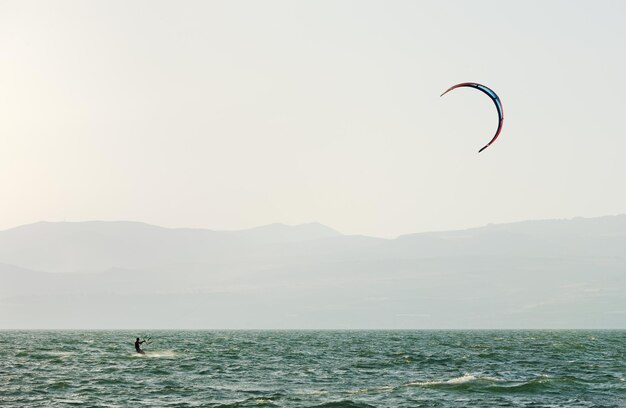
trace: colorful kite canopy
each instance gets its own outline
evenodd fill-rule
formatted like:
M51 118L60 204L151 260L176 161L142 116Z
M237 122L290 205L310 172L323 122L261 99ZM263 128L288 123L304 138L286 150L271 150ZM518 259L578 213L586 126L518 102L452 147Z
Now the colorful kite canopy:
M496 140L500 133L503 125L503 110L502 105L499 98L496 93L489 88L483 85L477 83L468 82L462 83L452 86L440 95L442 96L454 89L461 87L472 87L477 89L488 95L493 101L497 109L498 115L498 126L495 134L488 144L483 147L479 150L479 153L488 147Z

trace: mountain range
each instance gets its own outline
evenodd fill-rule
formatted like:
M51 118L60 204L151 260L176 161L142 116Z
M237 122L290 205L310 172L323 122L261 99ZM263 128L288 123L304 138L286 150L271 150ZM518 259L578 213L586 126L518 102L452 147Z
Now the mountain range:
M339 328L343 329L532 328L626 328L626 215L604 217L533 221L485 226L466 230L412 234L390 239L342 234L317 222L293 226L274 224L242 231L219 231L185 228L171 229L135 222L42 222L0 231L0 328L101 329L175 328L298 329Z

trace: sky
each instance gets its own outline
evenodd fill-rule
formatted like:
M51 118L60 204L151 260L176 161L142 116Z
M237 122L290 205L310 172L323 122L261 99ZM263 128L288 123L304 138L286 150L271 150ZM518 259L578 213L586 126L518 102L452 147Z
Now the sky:
M454 229L530 219L588 217L625 213L626 123L622 118L626 107L626 55L624 51L626 3L617 1L207 1L0 1L0 230L38 221L135 220L164 226L233 230L277 222L291 224L319 222L345 233L389 237L415 232ZM483 83L498 93L504 106L505 124L498 140L479 155L477 151L490 140L498 123L494 105L483 93L465 87L439 97L452 84L469 81Z

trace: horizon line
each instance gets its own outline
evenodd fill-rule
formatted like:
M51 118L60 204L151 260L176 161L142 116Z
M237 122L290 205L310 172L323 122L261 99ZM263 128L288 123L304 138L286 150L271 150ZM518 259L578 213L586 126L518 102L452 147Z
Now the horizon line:
M372 235L344 233L335 228L317 221L306 222L294 224L290 224L282 222L273 222L245 228L237 229L214 229L206 227L174 227L161 225L144 221L132 220L104 220L100 219L86 220L70 220L54 221L42 220L18 225L1 230L0 233L7 232L12 230L39 224L64 224L113 223L141 224L146 226L169 230L190 230L209 231L219 233L235 233L248 231L275 226L282 227L294 228L312 225L316 225L333 231L342 236L360 236L388 240L394 240L406 236L421 234L455 232L459 232L495 226L511 225L524 223L554 221L563 221L586 220L619 217L626 216L626 213L617 213L590 217L580 216L557 218L544 218L528 219L498 223L491 223L476 225L471 227L451 229L437 229L424 231L404 233L391 238Z

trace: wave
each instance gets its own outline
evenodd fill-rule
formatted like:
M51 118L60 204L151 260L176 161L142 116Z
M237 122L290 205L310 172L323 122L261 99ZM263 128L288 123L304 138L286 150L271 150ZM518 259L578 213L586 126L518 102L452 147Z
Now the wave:
M374 406L367 404L363 403L359 403L349 400L341 400L337 401L329 402L318 405L313 406L313 408L375 408Z
M264 407L277 407L272 400L267 398L252 398L236 402L217 405L216 408L234 408L255 406Z
M367 394L390 393L404 387L415 387L439 389L451 391L456 390L461 391L470 389L479 390L490 393L504 394L513 393L534 393L543 391L557 384L563 385L565 382L571 385L575 385L579 382L573 378L552 378L546 375L541 375L529 379L515 380L494 377L489 375L465 373L463 375L447 379L414 381L395 386L384 386L363 388L352 391L350 394Z
M60 357L60 358L72 356L76 354L76 352L68 351L43 351L42 354L51 356L56 357Z
M527 381L515 382L497 386L498 387L491 387L490 390L492 392L505 393L534 393L538 391L542 391L546 389L549 385L550 381L544 376L534 378Z
M505 381L491 376L490 376L465 373L461 376L440 380L429 380L415 381L393 386L390 385L365 388L352 391L351 394L387 393L392 392L400 388L405 387L443 388L467 387L471 385L488 386Z
M491 376L475 375L466 373L464 375L445 380L439 380L419 381L411 382L404 385L407 386L420 386L424 387L441 386L453 386L466 384L471 383L481 383L485 384L498 382L503 380Z
M566 377L552 378L546 375L540 375L529 379L519 380L510 380L483 375L475 375L467 373L461 376L443 380L438 380L416 381L405 384L408 387L425 387L436 388L459 389L466 389L470 387L477 387L489 392L500 393L533 393L544 390L557 384L564 385L564 384L577 385L580 381L573 377Z
M386 393L391 392L397 389L399 387L395 386L378 386L376 387L362 388L347 392L350 394L360 394L381 393Z
M164 350L160 351L144 351L144 353L135 353L137 352L132 353L133 357L144 358L173 358L177 357L177 353L172 350Z

